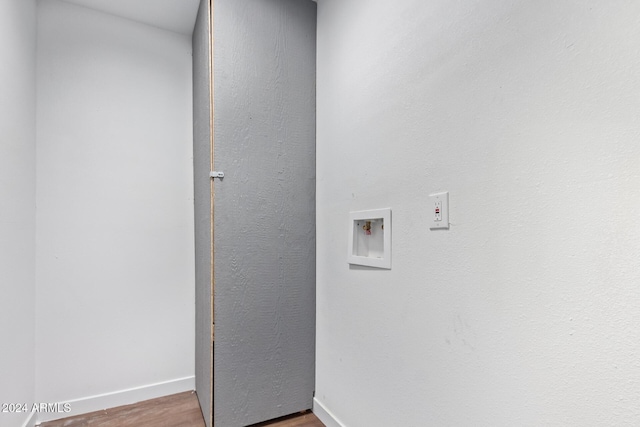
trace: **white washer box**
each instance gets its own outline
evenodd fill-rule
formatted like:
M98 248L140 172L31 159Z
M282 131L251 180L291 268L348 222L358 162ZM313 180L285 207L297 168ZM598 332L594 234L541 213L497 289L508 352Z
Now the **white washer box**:
M388 208L363 211L350 212L349 219L348 260L349 264L365 266L386 269L391 269L391 209Z

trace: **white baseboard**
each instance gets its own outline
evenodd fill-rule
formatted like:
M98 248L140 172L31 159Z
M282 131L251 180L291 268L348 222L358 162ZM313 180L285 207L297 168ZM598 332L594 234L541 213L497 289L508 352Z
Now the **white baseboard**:
M36 419L34 411L29 414L29 416L22 425L22 427L35 427L36 423Z
M345 427L345 425L336 418L334 414L330 411L320 402L315 397L313 400L313 407L312 411L321 422L325 424L326 427Z
M83 414L135 403L182 392L195 390L195 376L183 378L119 391L63 402L60 404L69 404L70 411L66 412L57 412L51 413L45 412L37 413L37 418L38 424L44 422ZM24 427L30 427L26 423Z

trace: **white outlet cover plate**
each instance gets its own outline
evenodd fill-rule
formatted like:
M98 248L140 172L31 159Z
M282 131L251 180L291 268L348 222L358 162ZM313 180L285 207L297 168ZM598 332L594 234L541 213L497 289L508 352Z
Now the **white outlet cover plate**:
M429 216L427 220L431 221L430 229L449 229L449 192L442 192L429 195L428 209L427 211ZM440 214L437 218L436 210L436 206L440 207Z

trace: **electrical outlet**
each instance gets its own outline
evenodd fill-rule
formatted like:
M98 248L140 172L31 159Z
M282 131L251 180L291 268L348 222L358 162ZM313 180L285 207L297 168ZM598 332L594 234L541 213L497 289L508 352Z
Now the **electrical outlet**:
M442 193L431 194L429 197L429 207L431 214L432 222L430 226L431 229L448 229L449 227L448 192L440 192Z

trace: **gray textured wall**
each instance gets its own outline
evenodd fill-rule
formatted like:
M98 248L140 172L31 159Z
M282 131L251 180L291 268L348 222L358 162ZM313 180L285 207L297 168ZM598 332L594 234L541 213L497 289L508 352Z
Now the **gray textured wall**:
M309 0L216 0L214 4L214 106L215 168L225 172L225 179L215 186L215 270L216 340L214 364L214 424L224 427L241 426L311 408L314 386L315 330L315 50L316 4Z
M209 0L201 0L193 37L193 81L194 93L193 97L194 157L195 228L196 286L196 352L195 357L196 379L196 389L205 420L210 427L212 398L211 393L212 355L211 344L211 276L210 199L210 138L211 134L210 123L210 65L209 16Z

